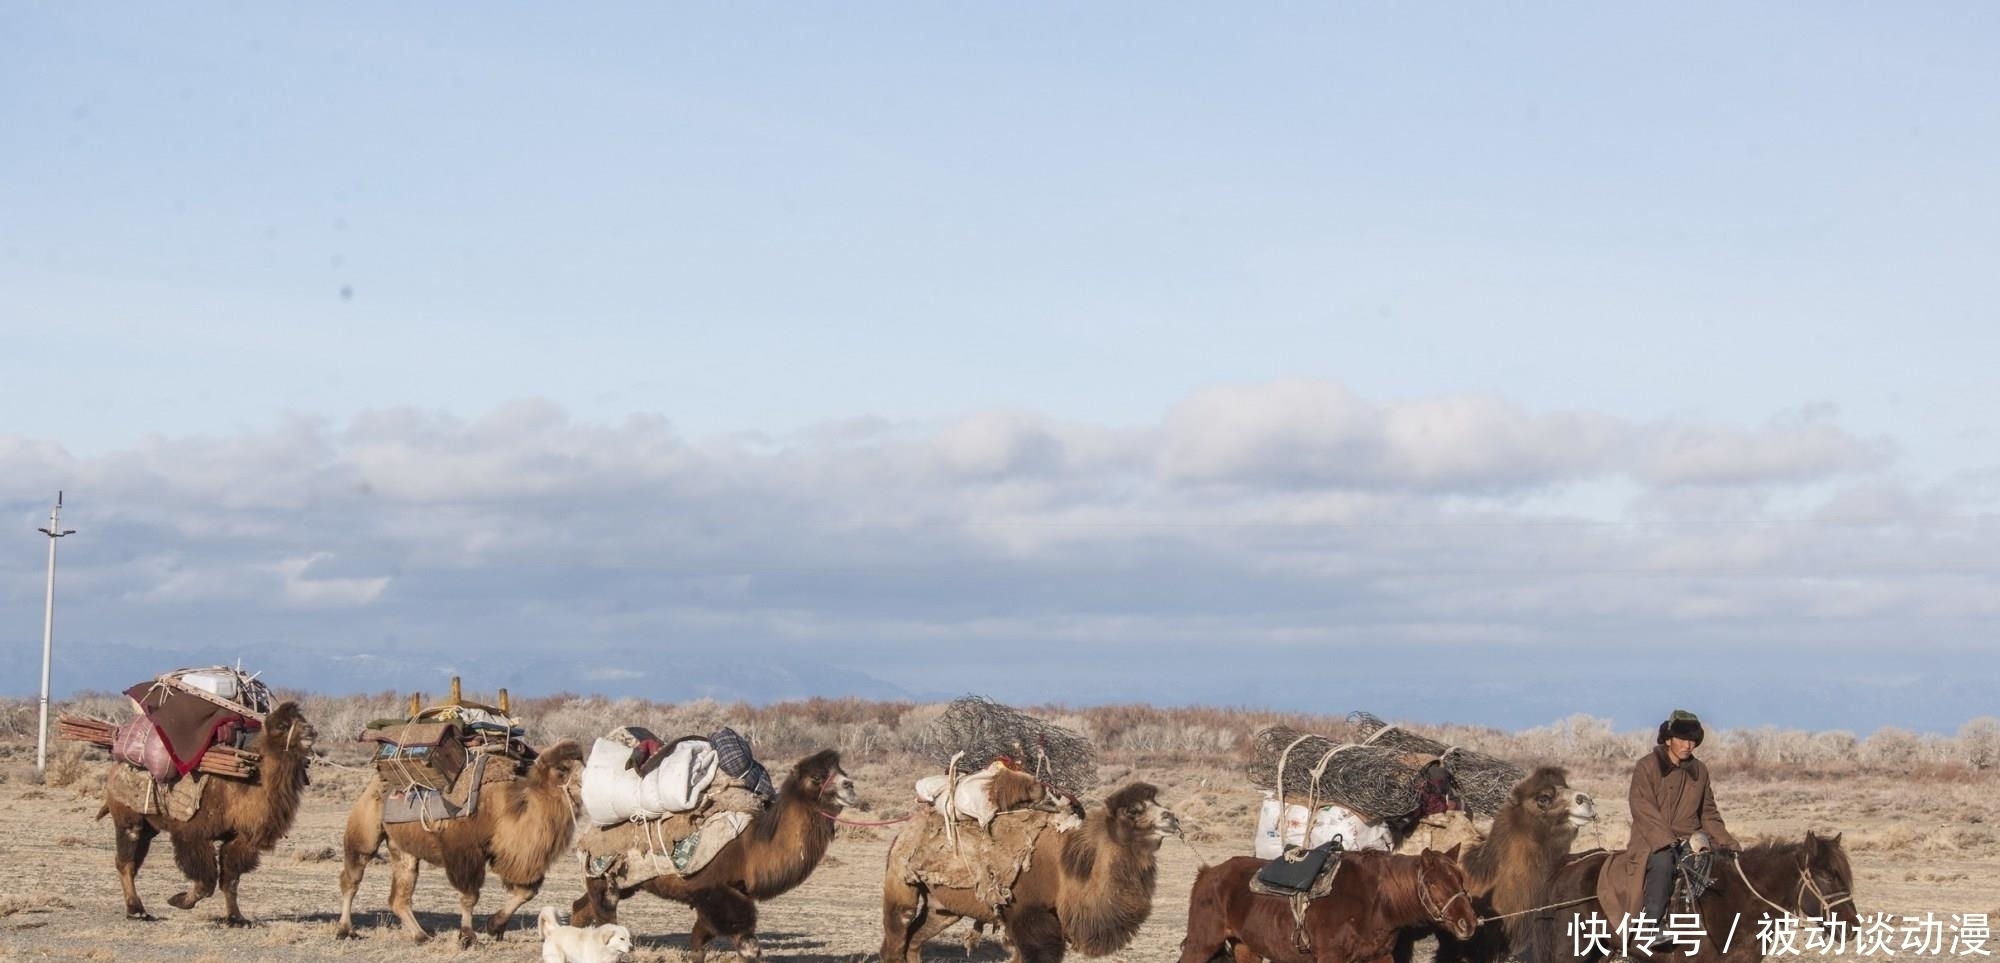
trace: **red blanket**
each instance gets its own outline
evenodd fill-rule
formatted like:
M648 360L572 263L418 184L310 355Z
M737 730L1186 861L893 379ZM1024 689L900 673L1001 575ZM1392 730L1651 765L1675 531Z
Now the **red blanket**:
M257 721L209 701L163 684L147 681L126 689L124 693L138 703L157 728L178 774L185 775L193 770L211 745L233 738L237 731L254 731L262 727Z

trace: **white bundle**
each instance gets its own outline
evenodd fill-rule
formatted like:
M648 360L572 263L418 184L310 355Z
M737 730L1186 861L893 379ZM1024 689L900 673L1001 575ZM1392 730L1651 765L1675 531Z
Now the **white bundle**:
M583 773L582 796L586 816L596 825L609 825L629 820L657 818L698 808L718 771L720 756L707 740L689 739L677 743L658 767L644 776L627 767L632 748L608 739L596 739Z

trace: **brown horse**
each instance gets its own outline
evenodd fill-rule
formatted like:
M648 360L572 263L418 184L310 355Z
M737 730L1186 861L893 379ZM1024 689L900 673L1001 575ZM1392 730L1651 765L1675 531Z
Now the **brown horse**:
M1414 857L1362 850L1343 854L1329 894L1308 903L1302 923L1295 923L1288 898L1251 893L1248 884L1267 861L1253 857L1236 857L1199 871L1190 896L1189 923L1179 963L1205 963L1229 953L1237 963L1256 963L1259 956L1274 963L1387 963L1403 928L1418 925L1438 925L1464 939L1472 935L1480 922L1466 891L1466 879L1455 847L1448 854L1427 850Z
M1861 919L1853 901L1853 873L1839 834L1822 837L1808 831L1804 841L1753 845L1735 856L1718 852L1710 872L1715 881L1695 904L1701 925L1698 951L1683 943L1653 956L1654 961L1680 955L1696 963L1756 963L1765 957L1762 918L1804 917L1840 921L1851 932L1859 932ZM1617 920L1605 920L1596 896L1599 875L1606 861L1617 854L1599 850L1578 855L1555 872L1538 904L1550 907L1536 920L1524 958L1534 963L1590 963L1608 954L1623 955ZM1581 936L1601 925L1609 937L1600 944ZM1634 949L1633 959L1647 961L1647 954ZM1669 907L1669 915L1686 912L1683 907Z

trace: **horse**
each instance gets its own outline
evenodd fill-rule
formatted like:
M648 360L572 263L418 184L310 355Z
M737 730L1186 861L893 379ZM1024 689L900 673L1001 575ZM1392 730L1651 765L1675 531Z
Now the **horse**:
M1236 963L1256 963L1259 956L1274 963L1388 963L1402 929L1418 925L1442 926L1462 939L1472 936L1478 925L1455 848L1448 853L1426 850L1415 856L1362 850L1343 853L1329 893L1306 904L1302 920L1295 921L1289 898L1252 893L1248 884L1267 861L1253 857L1236 857L1199 871L1190 896L1189 919L1179 963L1209 963L1230 953Z
M1853 873L1839 834L1821 837L1809 831L1802 842L1765 842L1745 849L1739 854L1717 853L1710 872L1716 881L1698 898L1695 909L1701 923L1701 934L1686 934L1699 948L1681 942L1650 956L1654 962L1678 956L1697 963L1758 963L1767 955L1761 918L1799 917L1838 922L1852 933L1860 933L1861 920L1853 899ZM1532 963L1595 963L1625 942L1617 931L1618 921L1606 920L1595 894L1604 862L1619 854L1595 849L1575 856L1552 875L1538 904L1546 908L1532 931L1526 959ZM1593 915L1608 935L1600 944L1587 938ZM1647 961L1647 954L1633 946L1634 960ZM1669 907L1669 917L1680 908Z

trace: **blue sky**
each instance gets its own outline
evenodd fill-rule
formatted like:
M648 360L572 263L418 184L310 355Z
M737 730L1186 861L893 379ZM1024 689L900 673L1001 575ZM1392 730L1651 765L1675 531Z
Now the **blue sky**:
M84 535L66 545L64 643L81 651L436 653L472 636L530 670L523 681L668 692L649 656L748 647L799 670L768 686L1096 700L1318 704L1296 667L1323 665L1351 709L1518 726L1586 710L1638 728L1681 701L1751 724L1945 727L1992 709L1964 686L1969 656L1993 644L2000 333L1995 11L1982 5L1439 9L1264 7L1252 12L1149 6L624 7L35 9L0 22L0 324L14 360L0 386L0 502L28 535L0 569L0 615L23 639L8 667L35 662L47 499L60 486ZM1661 651L1695 655L1718 676L1645 695ZM1527 662L1565 667L1577 696L1527 695ZM78 661L57 688L123 685ZM326 682L375 690L367 670Z

